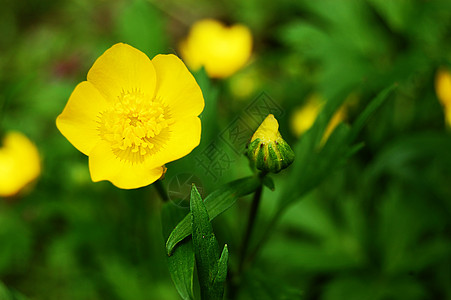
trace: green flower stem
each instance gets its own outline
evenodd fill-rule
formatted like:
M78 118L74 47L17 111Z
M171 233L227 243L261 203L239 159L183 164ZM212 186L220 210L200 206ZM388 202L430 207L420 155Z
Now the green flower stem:
M162 180L158 180L153 184L162 201L164 202L168 202L169 200L168 192L167 191L165 187L162 182Z
M256 258L259 253L260 249L262 249L264 245L267 241L272 233L274 228L280 219L283 214L284 210L282 209L278 209L274 215L271 219L271 220L268 224L264 232L261 236L260 240L259 240L254 248L248 258L248 262L250 263Z
M253 229L261 198L263 188L263 184L260 184L256 191L255 191L250 210L249 215L247 226L241 248L240 253L239 270L238 268L239 275L242 271L244 266L247 251L252 234ZM260 175L261 181L265 175L262 173Z

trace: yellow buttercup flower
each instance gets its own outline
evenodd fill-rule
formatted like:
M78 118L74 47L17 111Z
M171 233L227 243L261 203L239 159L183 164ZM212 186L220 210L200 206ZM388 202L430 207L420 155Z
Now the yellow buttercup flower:
M435 84L436 93L439 100L444 109L445 119L448 126L451 127L451 73L447 70L443 68L438 71L436 75Z
M252 36L250 31L246 26L238 24L228 27L215 20L209 19L205 19L195 23L191 28L188 36L180 45L180 51L184 60L191 69L197 70L204 66L206 71L210 77L217 78L224 78L231 75L243 67L248 61L250 57L252 49Z
M39 176L41 171L40 158L37 148L28 138L21 133L17 132L8 132L4 137L2 146L0 148L0 197L7 197L12 196L20 192L25 187Z
M128 45L120 43L113 46L100 56L88 72L87 81L82 82L76 87L63 111L57 118L57 127L66 138L80 151L89 157L89 166L91 177L94 182L108 180L120 188L129 189L142 187L157 181L165 172L165 164L187 155L200 143L201 123L198 117L204 107L204 101L201 90L195 80L181 60L174 55L157 55L151 60L142 52Z

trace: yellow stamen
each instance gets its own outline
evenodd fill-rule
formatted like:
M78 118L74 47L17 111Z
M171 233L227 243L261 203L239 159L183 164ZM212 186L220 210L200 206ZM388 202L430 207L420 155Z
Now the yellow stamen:
M162 145L156 137L160 135L169 135L169 127L172 122L168 108L160 101L135 90L131 92L124 92L109 109L101 113L98 130L102 139L110 143L113 151L119 158L129 161L133 163L143 162L147 156L159 151Z

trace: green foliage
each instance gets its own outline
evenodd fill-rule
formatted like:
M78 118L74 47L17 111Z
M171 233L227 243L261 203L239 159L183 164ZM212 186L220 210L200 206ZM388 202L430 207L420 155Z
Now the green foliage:
M26 298L18 292L9 290L1 281L0 284L0 299L5 300L25 300L28 298Z
M180 296L184 299L194 299L193 292L194 261L194 255L192 241L190 240L186 240L177 246L174 252L168 257L168 266L170 274ZM167 240L171 231L185 215L185 211L172 203L165 203L162 209L162 219L164 240Z
M167 51L167 37L163 20L155 7L151 6L144 0L132 0L130 5L126 5L118 18L118 40L131 45L139 49L147 54L151 58L156 55Z
M194 184L191 193L190 208L192 219L192 231L193 247L195 255L201 293L201 299L223 299L224 287L225 280L227 276L227 272L228 252L227 245L225 245L221 255L219 253L219 246L211 225L209 215L202 199Z
M211 289L217 294L223 286L225 299L451 299L451 138L444 122L444 112L434 91L434 78L438 67L451 65L451 2L447 0L426 1L344 0L308 1L230 0L219 4L209 1L89 1L21 1L5 0L0 13L0 133L11 129L23 132L37 145L42 157L42 176L16 197L0 200L0 299L98 300L193 299ZM254 41L252 60L238 73L224 80L211 80L203 69L193 72L205 98L201 144L188 156L167 165L165 186L178 174L189 173L200 178L197 188L205 201L197 201L202 230L215 233L216 245L227 245L222 252L212 244L213 255L204 256L206 248L193 244L193 214L174 197L162 205L153 187L123 192L106 182L92 183L87 158L76 150L56 129L55 121L77 83L86 79L87 72L97 57L116 42L130 43L151 57L159 53L179 53L179 43L194 21L204 17L217 17L230 24L240 22L250 27ZM249 176L252 172L244 155L223 141L235 119L242 120L250 129L257 126L250 109L263 91L282 112L277 117L282 135L296 153L294 163L283 172L261 179ZM293 115L313 95L319 95L325 103L312 128L299 137L292 129ZM258 211L244 266L240 269L240 252L250 207L249 197L261 184L266 185ZM347 117L325 141L324 134L331 119L342 105L347 106ZM205 168L199 166L199 160L206 152L213 162ZM196 271L194 251L197 257L206 257ZM213 141L219 152L208 152Z
M338 126L329 138L324 146L320 145L327 124L330 118L327 114L329 107L324 107L324 113L318 117L317 121L296 146L295 151L296 160L291 171L291 179L287 184L280 198L279 206L279 210L284 210L316 186L321 183L335 167L343 164L361 145L353 145L355 139L370 115L382 104L394 87L392 86L381 92L368 106L360 115L351 129L345 125ZM328 103L334 105L333 101Z
M246 177L248 178L239 179L225 185L208 195L205 200L205 206L207 209L210 220L212 220L220 214L232 206L236 201L238 197L244 196L255 191L259 184L259 179L256 177ZM177 244L192 233L191 220L190 222L191 216L187 215L182 221L180 221L171 233L166 243L166 249L169 255L170 255Z

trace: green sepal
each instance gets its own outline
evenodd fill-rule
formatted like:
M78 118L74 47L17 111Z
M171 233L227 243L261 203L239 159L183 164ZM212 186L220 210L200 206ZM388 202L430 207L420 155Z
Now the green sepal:
M268 159L267 163L268 171L273 173L277 173L281 171L281 160L277 154L273 146L273 144L269 144L268 147Z
M293 151L289 145L283 140L279 141L278 140L277 146L278 152L279 150L279 155L281 159L281 169L285 169L286 168L293 163L294 159L295 156Z
M258 148L260 145L260 139L255 139L255 140L249 143L247 149L247 156L253 156L258 149Z

